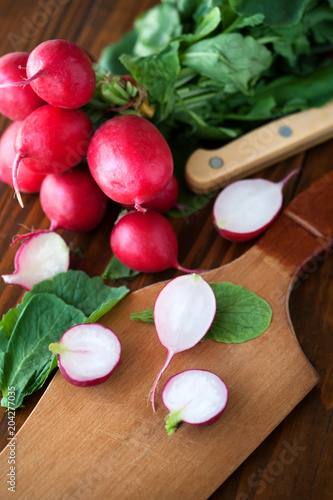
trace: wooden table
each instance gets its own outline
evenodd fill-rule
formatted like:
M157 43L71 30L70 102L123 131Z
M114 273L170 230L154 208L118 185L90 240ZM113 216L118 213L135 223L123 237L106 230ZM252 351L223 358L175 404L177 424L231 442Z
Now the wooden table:
M307 500L327 500L332 498L333 485L332 380L333 273L333 259L326 256L305 266L304 273L297 282L290 299L290 313L296 334L304 352L321 377L319 383L294 410L212 496L212 500L288 499ZM94 0L43 0L37 3L27 0L1 0L0 7L2 37L0 48L0 55L16 50L30 51L40 42L54 37L75 41L97 58L102 48L129 30L135 17L156 3L152 0L124 0L120 1ZM178 219L171 220L179 239L179 259L181 264L189 268L213 269L231 261L245 252L253 243L234 244L223 240L212 226L211 201L204 210L186 220ZM0 184L0 274L12 272L15 249L8 249L13 237L31 228L44 229L49 224L41 209L37 195L24 195L25 208L21 209L13 196L13 190ZM116 204L111 205L100 227L88 234L77 234L59 231L75 251L72 260L72 268L85 270L90 276L100 275L111 257L109 235L118 211ZM285 204L333 167L333 140L268 169L260 175L273 180L279 180L293 168L301 167L301 174L290 182L285 190ZM8 286L0 282L1 301L0 314L14 307L22 294L20 287ZM122 282L134 290L158 281L172 278L177 274L173 269L156 275L139 275L134 281ZM42 389L26 400L26 407L16 411L16 430L22 426L43 393ZM2 450L7 442L7 416L1 408L0 436ZM10 123L1 116L0 122L1 132ZM288 450L288 462L281 459Z

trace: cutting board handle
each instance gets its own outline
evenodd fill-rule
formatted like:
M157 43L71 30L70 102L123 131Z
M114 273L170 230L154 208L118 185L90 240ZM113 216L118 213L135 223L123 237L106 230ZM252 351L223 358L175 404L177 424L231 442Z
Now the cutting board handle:
M323 260L320 255L332 248L333 242L333 170L312 184L310 188L299 195L291 202L278 219L251 250L263 252L264 259L272 261L272 265L277 262L282 265L288 276L294 276L305 263L317 256L317 260Z

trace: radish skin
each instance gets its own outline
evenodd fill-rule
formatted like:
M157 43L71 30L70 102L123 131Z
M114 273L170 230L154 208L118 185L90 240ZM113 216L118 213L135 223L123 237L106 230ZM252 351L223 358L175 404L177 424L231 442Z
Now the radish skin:
M127 205L134 205L137 210L144 212L142 204L157 196L167 185L172 177L173 169L173 160L169 146L160 132L152 123L142 117L131 115L124 115L114 117L106 122L96 131L91 140L88 151L88 163L92 176L105 194L114 201Z
M0 88L12 88L30 85L33 90L41 99L54 106L69 109L75 109L84 106L92 97L95 91L96 78L91 61L86 52L72 42L59 39L45 41L40 44L32 51L27 60L26 64L27 80L16 79L7 81L2 81Z
M60 174L51 174L46 177L42 184L40 194L40 200L43 211L51 221L50 229L62 228L74 232L88 232L95 228L101 221L105 214L108 204L108 199L95 182L87 168L83 166L78 166Z
M13 52L0 57L0 113L14 121L22 121L33 111L46 103L34 91L29 85L23 85L26 78L26 67L29 53L23 52ZM9 81L21 81L21 87L15 87L1 88L1 84Z
M50 105L45 105L32 112L23 122L19 130L15 143L16 155L13 166L13 183L18 200L23 207L17 177L19 167L22 165L36 173L43 174L58 173L66 171L79 163L85 157L92 133L92 124L88 116L80 109L71 110L56 108Z
M21 126L22 122L17 121L9 125L1 137L0 142L0 174L2 181L13 187L12 170L13 164L16 154L14 146L18 132ZM26 168L24 164L22 164L18 172L18 177L17 181L20 192L27 193L35 193L40 191L40 188L45 176L34 172Z
M167 186L155 197L146 203L142 204L142 208L149 210L153 210L160 213L164 213L173 208L177 207L177 201L179 193L179 185L176 177L173 175ZM124 209L125 208L129 210L134 210L134 205L124 205Z
M178 269L185 272L195 272L179 265L177 256L178 252L178 246L177 237L173 228L167 219L160 214L149 209L146 213L140 213L136 211L130 212L121 216L116 223L111 233L110 243L112 251L119 261L131 269L141 272L146 272L151 273L163 271L171 267Z

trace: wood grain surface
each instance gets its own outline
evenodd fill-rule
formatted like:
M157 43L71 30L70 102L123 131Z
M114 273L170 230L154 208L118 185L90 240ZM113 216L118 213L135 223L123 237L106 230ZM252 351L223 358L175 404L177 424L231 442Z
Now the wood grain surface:
M333 259L323 253L304 267L302 276L297 280L290 298L290 315L297 338L305 354L320 376L319 383L233 474L212 494L211 499L232 500L266 499L327 500L332 498L333 485L332 470L333 466L332 411L332 342L331 335L333 323ZM52 38L64 38L78 43L97 58L102 48L119 37L130 28L135 17L156 2L125 0L112 2L105 0L53 0L53 11L47 1L2 0L0 4L1 34L0 55L15 50L31 50L41 41ZM179 262L186 267L213 269L233 261L251 247L254 243L236 244L225 241L213 229L211 217L212 201L204 210L186 220L172 220L179 239ZM29 228L48 228L48 221L42 212L37 196L24 196L25 206L22 210L13 198L13 189L0 185L0 274L11 272L15 249L8 249L14 235L23 233ZM311 183L332 169L333 145L330 141L268 169L260 175L273 180L279 180L294 167L301 167L301 173L290 182L285 190L285 206L297 194L309 187ZM89 234L81 235L65 232L60 232L76 251L72 261L72 268L82 269L92 276L101 274L110 258L109 236L118 208L111 204L107 215L99 228ZM1 282L0 287L1 298L0 309L1 315L16 304L22 293L19 287L7 287ZM134 281L125 283L133 290L176 276L176 271L170 270L156 275L140 275ZM44 389L27 399L25 408L16 411L16 428L21 427L35 406ZM2 449L7 443L7 417L2 408L0 428ZM9 122L1 117L0 123L3 131ZM90 425L93 434L95 424L92 418ZM41 427L50 426L50 422L41 422ZM36 447L38 447L38 430L36 430ZM50 443L52 439L52 424L50 430ZM286 449L290 453L285 461Z

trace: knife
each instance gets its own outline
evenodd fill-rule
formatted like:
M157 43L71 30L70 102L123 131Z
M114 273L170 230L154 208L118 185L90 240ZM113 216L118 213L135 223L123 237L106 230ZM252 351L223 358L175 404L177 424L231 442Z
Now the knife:
M252 174L333 137L333 100L320 108L315 108L289 115L266 124L234 140L221 148L213 150L198 149L188 159L185 170L185 175L189 188L196 193L206 193L213 192L233 181Z

